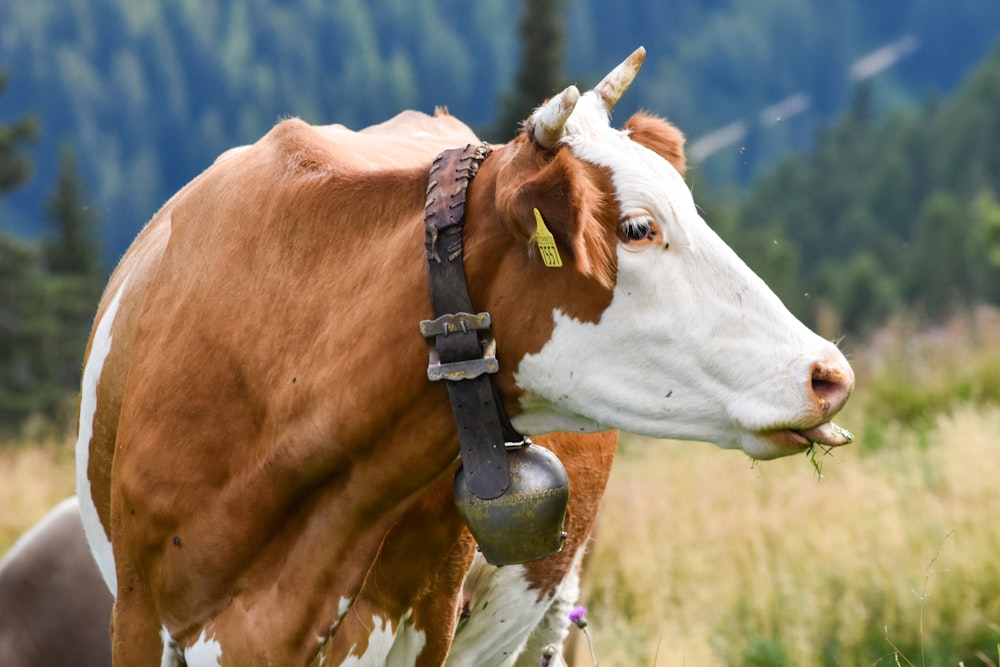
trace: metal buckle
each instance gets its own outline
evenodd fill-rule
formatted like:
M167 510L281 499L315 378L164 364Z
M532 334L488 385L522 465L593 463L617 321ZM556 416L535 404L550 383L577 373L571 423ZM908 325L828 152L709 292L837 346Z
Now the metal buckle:
M473 314L460 312L441 316L433 320L422 320L419 325L420 332L427 342L429 350L429 361L427 376L430 381L448 380L455 381L474 378L484 374L498 373L499 366L496 356L496 342L491 330L491 318L488 312ZM434 342L437 336L476 331L481 332L479 336L483 349L482 358L446 363L442 363Z

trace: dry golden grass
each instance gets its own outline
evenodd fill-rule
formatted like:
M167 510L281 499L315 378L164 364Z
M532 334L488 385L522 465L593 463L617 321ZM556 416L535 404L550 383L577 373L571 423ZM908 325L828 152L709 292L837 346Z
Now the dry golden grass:
M585 593L599 659L605 665L823 665L825 651L833 660L827 664L870 665L893 652L888 640L901 647L920 647L921 635L929 645L938 634L950 635L959 646L991 628L1000 636L1000 524L1000 452L994 437L1000 433L1000 409L983 412L964 410L940 420L924 446L913 432L892 433L893 445L871 454L843 449L824 459L824 478L819 481L805 456L753 466L743 456L699 444L630 440L625 443L608 491ZM902 648L915 665L921 656Z
M42 444L28 440L16 443L0 444L0 556L4 553L25 530L36 522L61 500L75 494L75 476L73 444L67 440Z

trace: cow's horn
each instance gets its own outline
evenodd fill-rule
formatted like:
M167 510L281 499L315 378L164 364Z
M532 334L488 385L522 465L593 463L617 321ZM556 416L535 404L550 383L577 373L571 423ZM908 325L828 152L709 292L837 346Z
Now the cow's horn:
M606 110L610 112L633 81L645 58L646 52L644 48L640 46L624 61L616 67L595 87L595 91L600 95Z
M533 134L538 144L546 149L554 147L562 136L565 125L573 111L580 97L579 91L574 85L570 85L558 95L552 99L539 111Z

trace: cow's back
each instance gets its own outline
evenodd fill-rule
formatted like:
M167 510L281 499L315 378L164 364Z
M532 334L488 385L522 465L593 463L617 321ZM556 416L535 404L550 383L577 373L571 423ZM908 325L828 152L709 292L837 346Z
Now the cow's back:
M249 160L261 160L260 153L272 151L274 143L282 143L287 156L296 152L289 145L299 143L297 159L307 161L311 152L325 160L327 168L362 174L388 169L429 166L434 156L447 148L478 141L474 133L460 121L440 110L433 117L419 112L406 111L385 122L354 132L340 125L309 126L294 118L284 121L256 144L238 147L223 153L205 172L178 192L162 207L134 241L111 276L98 309L87 349L80 409L80 430L77 445L78 491L84 525L109 587L114 585L108 528L111 524L111 474L126 383L133 361L133 346L150 294L156 291L161 260L170 245L174 210L196 196L199 184L207 178L223 178ZM192 274L205 267L191 266Z

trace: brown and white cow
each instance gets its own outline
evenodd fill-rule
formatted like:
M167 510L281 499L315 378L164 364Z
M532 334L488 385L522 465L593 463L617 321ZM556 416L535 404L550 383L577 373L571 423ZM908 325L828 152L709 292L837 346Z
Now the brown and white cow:
M110 617L113 600L94 562L84 533L76 498L70 498L60 503L20 538L0 562L0 664L16 667L73 665L80 667L107 667L112 661L108 621Z
M565 432L546 440L570 473L569 542L563 552L535 563L494 568L482 561L453 504L452 482L459 463L456 432L446 388L426 379L427 351L416 324L431 317L423 223L429 167L438 151L479 141L466 126L443 112L432 117L410 112L360 132L285 120L255 144L230 151L172 198L144 229L113 274L98 312L84 370L78 446L78 488L89 539L106 581L115 594L113 645L116 664L213 665L537 665L543 647L566 636L565 611L577 595L576 567L613 459L614 428L659 437L709 440L762 459L800 452L812 441L843 445L850 437L830 422L853 388L853 371L836 347L804 328L701 219L683 179L682 135L664 120L641 114L614 130L608 114L643 62L641 48L586 95L571 86L532 114L520 136L487 156L467 192L464 264L473 305L491 313L500 364L497 388L515 427L526 435ZM562 253L562 268L544 266L534 241L537 207Z

